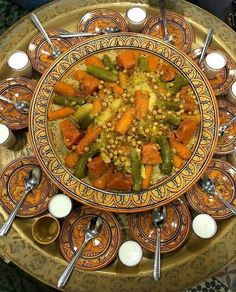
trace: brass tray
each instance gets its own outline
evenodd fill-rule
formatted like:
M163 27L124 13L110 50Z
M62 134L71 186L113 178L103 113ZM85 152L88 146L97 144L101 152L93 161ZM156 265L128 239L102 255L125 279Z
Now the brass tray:
M126 268L117 261L100 271L88 272L75 271L65 289L67 291L90 291L94 290L101 291L163 291L181 291L212 275L236 257L235 245L236 223L236 218L232 217L218 222L218 233L212 240L203 240L196 237L192 232L183 247L173 253L164 255L162 259L162 279L156 283L152 277L153 255L147 254L139 266L132 268ZM31 227L36 218L27 219L17 218L8 235L0 239L0 252L6 261L12 261L22 269L44 283L56 287L57 280L67 265L60 253L58 242L44 247L34 242L31 233ZM99 1L93 0L62 0L53 2L35 11L46 27L55 27L75 32L80 18L90 10L103 7L108 8L112 7L124 16L126 9L138 2L133 0L129 2L119 1L111 4L108 0ZM167 8L184 15L194 28L195 34L195 42L192 48L197 48L203 44L203 40L209 27L214 27L215 32L214 39L211 46L222 50L234 59L236 58L236 42L235 33L225 24L203 10L183 0L168 0ZM26 50L28 44L37 31L31 22L27 15L7 31L0 39L0 79L11 76L6 66L6 59L9 54L17 49ZM33 153L30 148L28 135L27 131L16 131L18 141L12 150L0 150L0 169L15 158ZM156 1L140 0L140 5L146 8L150 16L155 15L158 8L151 5L156 5ZM128 216L120 215L121 228L125 236L129 238L128 223ZM0 207L0 225L7 217L7 213Z

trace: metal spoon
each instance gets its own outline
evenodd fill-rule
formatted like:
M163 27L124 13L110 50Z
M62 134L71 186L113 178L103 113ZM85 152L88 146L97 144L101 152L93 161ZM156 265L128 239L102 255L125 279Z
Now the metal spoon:
M213 30L214 32L213 28L210 28L208 31L204 44L203 48L201 52L201 53L198 63L200 66L204 58L207 48L208 48L211 41L213 34Z
M236 214L236 208L223 198L216 190L216 188L214 182L209 178L210 177L204 176L203 177L202 176L198 182L199 187L205 192L209 194L210 195L214 196L216 195L222 203L232 211L235 216Z
M165 0L159 0L159 3L160 11L162 19L164 35L164 41L170 43L172 41L172 37L171 36L168 32L167 22L166 18L165 5Z
M26 101L18 101L14 102L14 101L4 96L0 95L0 100L2 100L14 105L17 110L23 114L28 114L29 110L30 103Z
M89 223L87 226L85 233L85 238L83 242L81 247L79 249L75 254L71 261L59 279L57 285L58 288L60 288L64 287L75 266L85 247L90 240L96 237L99 233L101 229L102 223L102 218L100 217L94 217Z
M160 232L161 228L165 221L166 215L166 211L165 207L161 207L153 210L152 215L152 220L157 229L156 249L155 252L154 261L153 276L156 281L158 281L160 278L160 245L161 241Z
M235 116L225 124L220 126L219 129L219 136L222 137L223 137L224 134L226 129L227 129L229 125L230 125L236 120L236 116Z
M50 46L52 50L53 57L57 58L60 54L61 56L61 52L56 48L51 40L48 35L41 23L37 16L33 13L31 13L31 19L34 23L38 29L43 35L46 40Z
M24 181L25 191L20 200L17 204L15 208L9 216L7 220L3 225L0 230L0 236L1 236L5 235L11 226L16 215L28 193L35 188L36 188L41 180L41 169L38 167L34 167L29 173L27 177L24 178Z
M95 32L76 32L60 34L59 37L63 38L80 37L90 37L99 35L104 34L106 34L118 32L121 30L118 27L112 28L109 27L104 29L97 28L96 27Z

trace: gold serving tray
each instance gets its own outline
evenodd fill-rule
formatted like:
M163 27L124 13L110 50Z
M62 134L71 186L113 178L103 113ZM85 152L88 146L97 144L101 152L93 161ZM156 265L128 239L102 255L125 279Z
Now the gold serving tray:
M139 266L132 268L126 268L117 261L100 271L90 272L74 271L64 291L119 291L181 291L212 275L236 257L235 245L236 227L236 218L232 217L218 222L218 232L212 240L199 239L191 231L188 241L178 250L162 257L162 276L160 282L155 282L152 276L153 254L146 254ZM36 218L27 219L17 218L9 233L0 239L0 253L6 261L11 261L37 279L56 288L57 280L65 268L66 263L60 253L58 242L45 246L41 246L34 242L31 233L31 227ZM126 10L138 1L122 2L113 1L112 5L108 0L99 1L91 0L62 0L53 2L36 10L36 14L47 28L61 28L70 31L76 31L77 25L81 17L90 10L103 7L115 9L124 16ZM194 49L202 45L208 28L213 26L215 33L211 47L216 47L228 54L232 59L236 59L236 39L235 34L227 25L203 10L185 1L169 0L167 4L167 8L184 15L194 28L195 36ZM11 77L6 65L6 59L9 54L18 49L26 51L29 42L37 32L30 19L27 15L7 31L0 39L0 79ZM10 150L0 149L0 169L19 156L32 154L27 131L16 131L18 143ZM140 5L146 8L149 16L155 15L158 10L154 5L157 1L142 0ZM128 215L118 215L124 237L129 238L128 223ZM0 206L0 225L8 217L7 213Z

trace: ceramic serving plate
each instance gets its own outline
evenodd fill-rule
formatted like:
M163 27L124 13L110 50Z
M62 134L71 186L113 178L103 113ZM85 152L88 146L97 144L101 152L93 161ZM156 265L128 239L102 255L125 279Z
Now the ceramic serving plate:
M5 79L0 82L0 94L14 101L14 102L22 100L31 101L32 96L36 86L36 83L32 80L27 78L21 77L11 78ZM10 128L14 130L22 129L28 127L28 115L20 113L15 107L15 106L4 101L0 100L0 123L6 124Z
M210 161L215 149L218 130L218 117L217 106L213 91L210 85L198 66L182 52L173 46L165 43L161 40L148 36L137 34L123 33L94 37L75 46L53 63L49 70L42 77L39 82L33 98L30 117L30 134L32 147L38 159L40 164L49 177L61 189L74 199L86 204L115 212L136 212L154 208L154 207L165 204L175 199L188 190L193 183L197 181ZM154 54L166 60L185 76L192 88L197 100L201 117L201 123L197 136L197 140L193 148L191 158L174 175L165 177L159 181L149 189L138 193L126 193L115 191L106 191L93 187L86 182L76 178L63 163L56 152L52 134L47 121L48 110L51 108L52 98L55 83L64 76L68 76L73 68L79 61L98 52L112 50L118 50L122 48L133 49L138 49L145 52Z
M178 48L179 49L187 53L191 50L191 47L194 40L194 34L192 26L180 15L176 13L168 11L167 13L166 11L166 17L168 25L168 32L170 35L172 39L172 44ZM158 38L163 39L164 36L163 31L162 20L161 15L158 15L151 17L147 22L144 27L142 33L150 35Z
M97 28L98 29L111 28L117 28L121 30L119 31L128 31L128 27L124 18L117 12L111 9L104 8L100 8L100 9L93 10L84 15L80 21L78 25L78 32L95 32Z
M170 252L177 249L184 243L187 238L190 229L191 223L191 217L188 208L182 200L178 199L165 206L166 210L166 218L165 222L162 227L161 232L161 248L160 246L161 253L165 253ZM142 247L154 253L156 249L156 242L157 230L155 226L152 221L152 211L147 211L149 212L138 213L130 216L130 227L131 237L139 242Z
M218 138L218 141L216 149L216 154L219 155L227 155L236 151L236 124L235 120L232 124L227 127L223 136ZM224 125L236 115L236 106L233 104L221 99L218 100L219 113L220 121L220 125Z
M28 46L27 53L33 67L37 72L42 73L52 64L54 60L52 56L51 48L50 47L41 33L39 33L35 35L31 41ZM58 36L61 34L68 33L68 31L61 29L48 29L46 30L49 36L56 48L60 50L63 53L67 50L72 46L77 43L78 39L74 38L63 39Z
M118 221L113 214L85 206L83 206L73 211L66 219L63 223L60 235L60 249L65 259L69 262L72 258L76 250L82 245L86 228L90 220L99 215L103 221L101 230L96 238L92 239L85 248L81 256L77 262L76 267L81 270L97 270L102 268L109 264L117 255L121 242L121 232Z
M3 208L9 213L13 210L20 199L21 195L25 191L24 184L24 178L33 167L38 164L35 156L28 156L24 157L21 157L13 161L6 166L2 171L0 175L0 198ZM42 171L42 178L40 183L38 187L31 191L26 197L21 208L19 210L17 214L18 217L32 217L40 214L47 210L47 206L49 201L52 196L56 194L57 189L44 173Z
M231 203L236 208L236 193L235 186L236 174L236 170L231 164L226 161L221 160L217 159L212 159L211 163L206 170L206 174L215 182L217 192L227 201ZM197 212L202 213L206 213L210 215L216 219L224 219L229 217L233 215L232 211L231 211L215 196L213 197L204 192L203 193L196 183L186 194L187 199L190 204Z
M213 51L217 51L222 53L226 56L227 60L227 64L226 65L217 75L214 79L209 80L210 83L214 91L215 95L221 95L226 93L229 89L234 81L235 75L236 70L235 72L236 65L229 56L222 52L218 49L208 48L206 54ZM201 54L202 48L198 48L188 54L197 64Z

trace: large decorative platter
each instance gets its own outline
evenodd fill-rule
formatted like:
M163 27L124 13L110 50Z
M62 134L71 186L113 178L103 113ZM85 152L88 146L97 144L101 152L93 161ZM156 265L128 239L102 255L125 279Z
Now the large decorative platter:
M216 139L218 131L218 114L216 101L212 90L206 78L190 58L176 48L159 40L152 37L143 35L126 33L122 33L103 36L99 36L79 44L68 51L52 65L40 80L36 89L34 95L31 105L30 126L30 134L32 146L41 166L56 185L74 199L88 205L115 212L137 212L147 210L167 203L177 198L189 189L193 183L197 181L209 163L216 147ZM148 191L134 194L128 194L115 192L99 191L82 181L75 178L60 160L53 147L52 136L47 121L47 112L51 105L51 99L55 83L68 73L71 68L86 57L99 52L118 48L139 49L157 55L170 63L182 74L187 78L196 96L199 106L199 111L202 117L197 141L193 150L192 156L182 168L177 173L161 180Z

